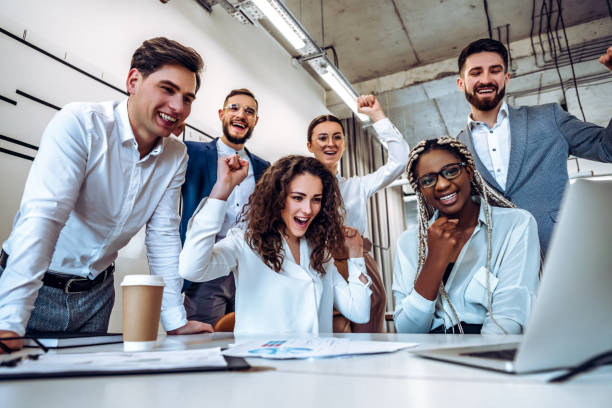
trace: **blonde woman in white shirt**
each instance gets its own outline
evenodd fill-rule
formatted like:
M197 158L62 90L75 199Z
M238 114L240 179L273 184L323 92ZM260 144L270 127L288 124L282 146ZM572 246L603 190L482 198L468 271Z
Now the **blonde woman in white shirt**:
M334 306L348 318L357 322L368 322L370 306L370 282L365 272L361 237L354 230L343 228L341 196L334 178L317 159L299 156L288 156L281 159L269 168L260 179L243 212L244 229L232 228L225 238L215 244L215 237L222 225L229 195L248 173L248 163L236 156L219 159L217 181L208 198L204 199L190 221L183 250L180 257L179 272L184 278L194 281L211 280L235 270L236 288L236 315L235 334L270 333L323 333L332 331L332 310ZM331 259L331 252L341 247L345 247L350 257L348 282L339 274Z
M412 149L408 166L408 178L416 193L418 205L418 224L403 233L398 240L394 266L395 324L398 332L417 332L483 334L517 334L524 330L538 283L540 256L536 222L531 214L518 208L486 184L474 167L474 161L466 146L457 140L448 137L423 141Z
M346 147L345 133L342 122L334 115L321 115L312 120L308 128L307 137L307 147L337 178L346 211L345 225L356 229L362 236L365 232L367 221L366 204L369 198L395 180L405 169L408 159L409 147L401 134L393 125L384 113L376 97L372 95L358 97L357 103L360 111L369 116L380 141L387 145L388 153L387 162L375 171L364 176L357 176L346 179L338 174L338 165ZM351 324L340 317L334 319L334 331L375 332L382 332L386 302L384 286L374 258L370 255L371 242L366 238L364 242L364 257L368 274L372 280L372 302L371 319L366 325ZM339 270L345 268L342 260L346 257L341 254L334 254Z

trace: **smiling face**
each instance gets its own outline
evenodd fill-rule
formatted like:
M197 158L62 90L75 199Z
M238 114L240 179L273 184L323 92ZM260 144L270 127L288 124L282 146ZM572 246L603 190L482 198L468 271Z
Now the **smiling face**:
M315 126L312 131L311 137L311 141L307 142L307 146L309 151L314 154L315 158L325 165L334 175L337 170L337 164L341 158L345 148L345 144L344 135L342 131L342 127L338 123L330 121L325 121Z
M470 167L462 167L458 176L451 180L445 179L442 175L438 175L436 184L432 187L426 188L419 186L420 191L429 204L443 215L452 218L461 218L461 214L471 202L471 182L473 173ZM417 179L429 173L438 173L447 166L453 164L460 163L462 160L449 151L440 149L432 149L422 155L415 167L415 174Z
M254 128L258 121L257 110L257 102L251 96L239 94L228 98L223 109L219 109L219 117L222 123L223 131L223 135L222 140L228 145L239 151L250 137Z
M502 57L497 52L481 52L470 55L465 61L465 64L461 73L461 77L456 80L459 87L465 94L467 100L474 108L483 111L488 111L496 108L500 105L505 93L505 88L511 75L506 71Z
M323 186L320 178L311 174L305 173L295 176L289 184L287 196L285 200L285 205L281 212L281 217L285 225L285 234L290 240L302 237L306 232L309 226L319 212L321 208L323 193Z
M130 96L128 102L128 115L136 139L139 144L143 143L147 145L154 143L159 138L168 136L182 125L191 112L191 105L195 98L196 86L196 75L183 66L175 65L165 65L156 71L145 77L135 68L130 70L126 84Z

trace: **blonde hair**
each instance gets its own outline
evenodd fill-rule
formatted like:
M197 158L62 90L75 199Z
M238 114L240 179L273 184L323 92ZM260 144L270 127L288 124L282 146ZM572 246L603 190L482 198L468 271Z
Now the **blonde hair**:
M426 200L420 190L415 172L416 165L423 154L431 150L446 150L459 157L474 174L471 183L472 195L480 195L483 205L487 229L486 233L487 241L486 281L487 291L487 310L492 321L497 326L506 334L506 330L494 319L491 302L490 278L492 223L490 205L507 208L517 208L514 204L488 185L476 169L472 155L466 146L456 139L447 137L436 139L425 140L416 145L409 154L409 160L407 166L408 179L416 194L418 207L418 247L417 251L418 261L415 282L418 277L424 264L426 257L428 222L434 214L434 209ZM448 304L461 334L463 334L463 329L459 318L446 292L443 282L440 282L440 301Z

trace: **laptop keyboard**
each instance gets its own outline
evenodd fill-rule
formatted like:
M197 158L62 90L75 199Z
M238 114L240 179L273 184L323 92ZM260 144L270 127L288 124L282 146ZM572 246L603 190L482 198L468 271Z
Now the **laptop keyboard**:
M508 349L493 351L476 352L464 353L460 355L466 356L470 356L474 357L494 359L506 361L513 361L517 353L518 349L514 348L512 349Z

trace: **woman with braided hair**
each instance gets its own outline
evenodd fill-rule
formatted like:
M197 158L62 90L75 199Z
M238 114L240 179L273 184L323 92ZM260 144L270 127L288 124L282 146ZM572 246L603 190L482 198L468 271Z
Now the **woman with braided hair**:
M403 233L398 240L395 260L393 289L396 305L394 320L398 332L439 332L497 334L521 333L524 329L537 288L540 263L540 253L536 222L529 212L519 209L487 185L475 168L472 156L465 145L455 139L446 137L421 142L411 150L407 169L409 181L416 193L418 208L418 224Z

